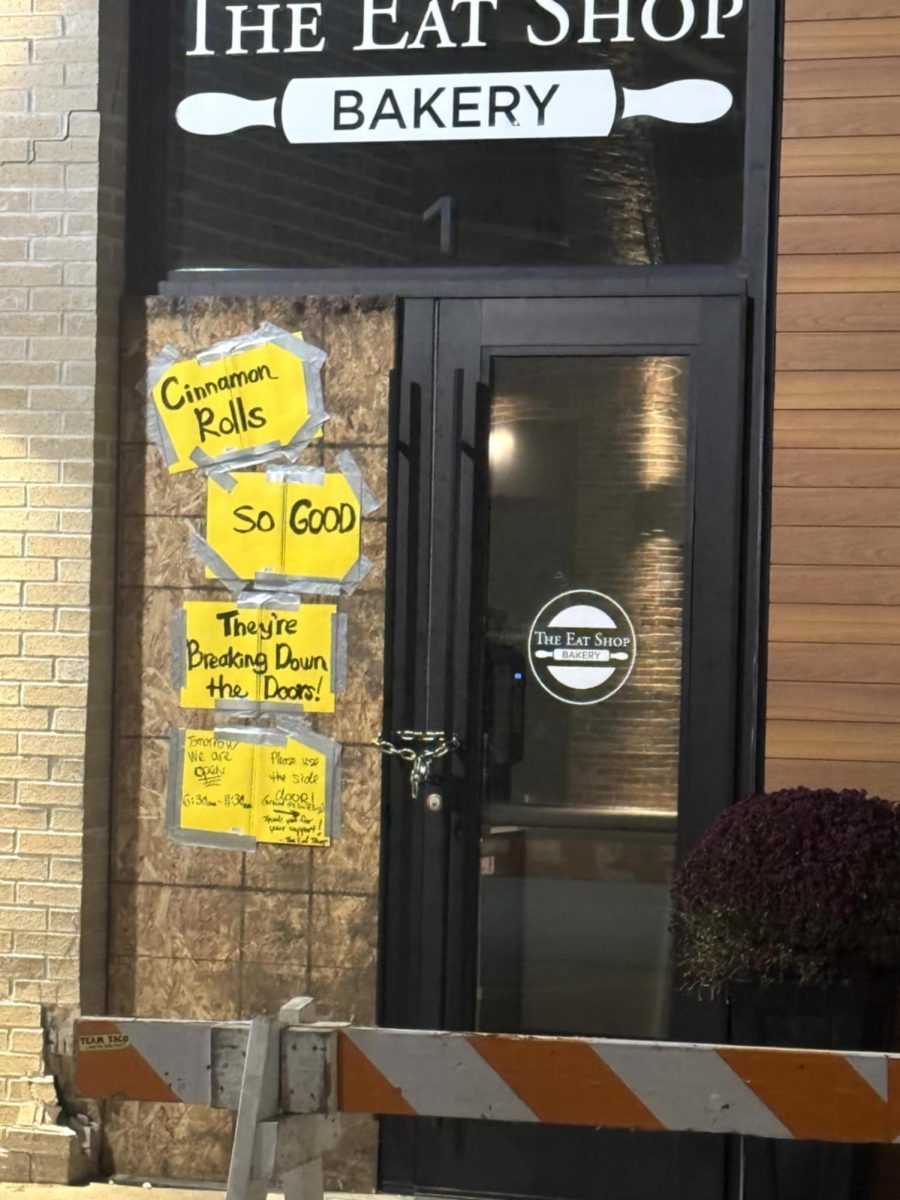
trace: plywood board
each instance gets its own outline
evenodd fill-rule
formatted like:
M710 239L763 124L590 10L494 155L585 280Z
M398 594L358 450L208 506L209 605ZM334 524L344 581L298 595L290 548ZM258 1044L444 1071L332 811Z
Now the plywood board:
M783 108L783 138L889 135L900 133L900 96L873 97L799 99L786 101Z
M784 55L786 62L798 59L811 60L850 58L869 58L900 55L900 17L870 18L859 18L805 21L787 21L785 28Z
M857 487L894 487L900 479L900 450L821 450L783 449L776 452L773 462L773 482L778 487L814 487L826 484L832 487L852 488Z
M778 246L781 255L799 254L894 253L900 252L900 214L866 214L861 215L784 216L779 223Z
M782 146L781 168L783 176L893 175L900 173L900 135L879 135L870 137L820 137L787 139Z
M770 683L775 681L895 684L900 680L900 645L865 645L853 644L772 642L769 649L768 676Z
M775 379L775 408L806 410L831 409L887 409L900 408L900 372L880 371L844 371L838 372L813 370L804 372L790 371L777 372ZM778 302L780 306L789 297L782 295Z
M783 410L776 413L774 427L774 445L779 448L801 448L879 449L900 448L900 410L845 410L803 411Z
M900 527L900 486L892 488L776 487L772 489L772 523L777 526L807 525L818 526L891 526Z
M900 723L900 684L842 683L830 683L825 687L819 682L780 682L770 681L767 693L767 715L769 720Z
M784 81L784 94L787 99L813 98L895 96L900 94L900 58L878 57L870 59L855 58L820 61L796 60L785 64Z
M776 310L776 324L778 332L875 332L900 331L900 293L876 293L830 293L822 294L800 293L783 295L779 298Z
M858 18L871 18L900 17L900 0L854 0L852 10L844 0L785 0L785 20L790 21L807 21L845 18L849 13Z
M890 292L900 290L900 254L885 253L881 254L862 254L784 255L779 258L777 272L779 293L848 292Z
M770 606L769 621L769 637L772 642L807 643L834 643L848 645L900 645L900 606L847 606L820 604L783 604L775 603Z
M900 213L900 175L863 176L812 177L785 178L780 185L779 210L781 215L808 215L884 213ZM900 76L900 60L892 60L896 70Z
M776 365L779 370L829 369L834 370L900 369L900 339L895 334L883 332L868 333L784 333L776 338Z
M771 542L771 560L773 564L815 565L820 566L864 565L900 566L900 529L864 527L844 528L823 528L810 526L773 527Z
M789 787L804 786L813 788L862 789L873 795L893 800L900 799L900 766L896 763L867 762L815 761L800 759L770 758L766 762L765 788L773 790Z
M774 602L801 603L812 601L829 604L879 604L900 605L900 567L788 565L772 565L770 573L770 600Z
M776 758L852 761L866 762L873 761L900 762L900 724L822 721L800 721L768 720L766 732L767 753Z

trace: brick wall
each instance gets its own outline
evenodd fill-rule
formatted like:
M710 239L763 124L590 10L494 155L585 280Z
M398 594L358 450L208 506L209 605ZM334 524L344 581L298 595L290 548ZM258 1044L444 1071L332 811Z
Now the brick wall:
M43 1026L86 997L97 1004L105 985L106 847L111 646L112 506L119 253L98 254L98 221L103 241L121 245L125 3L104 6L102 39L98 0L0 0L0 421L0 1124L0 1178L39 1181L65 1180L80 1165L75 1134L57 1116L54 1087L47 1076Z

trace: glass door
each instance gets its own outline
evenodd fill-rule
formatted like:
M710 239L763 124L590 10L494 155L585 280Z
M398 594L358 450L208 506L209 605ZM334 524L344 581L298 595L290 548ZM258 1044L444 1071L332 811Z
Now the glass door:
M441 730L459 737L461 749L437 768L414 804L396 766L386 772L385 932L382 953L383 1024L547 1034L716 1040L723 1032L720 1008L691 1001L676 989L668 930L670 885L676 859L734 794L741 472L743 306L739 298L645 299L445 301L408 310L395 433L393 587L389 728ZM444 1121L388 1121L383 1128L383 1184L391 1190L600 1200L719 1199L725 1186L726 1147L721 1139Z
M688 501L688 358L680 355L494 357L489 422L489 532L485 622L486 667L482 717L485 790L481 798L477 1024L481 1029L560 1034L601 1033L616 1037L666 1037L669 1021L670 969L667 925L677 823L685 539Z

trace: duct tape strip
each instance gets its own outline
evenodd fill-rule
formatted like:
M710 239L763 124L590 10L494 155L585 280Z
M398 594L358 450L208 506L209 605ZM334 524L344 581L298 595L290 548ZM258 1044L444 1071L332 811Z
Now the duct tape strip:
M185 740L185 731L181 729L172 729L170 733L169 748L169 765L166 801L166 824L170 833L180 830L180 795L184 756Z
M281 575L270 572L257 572L253 582L254 588L265 588L279 593L301 595L312 595L334 597L342 594L342 584L333 580L328 580L305 577Z
M343 594L348 596L352 595L368 576L373 568L374 564L365 554L361 554L359 559L350 569L341 581L340 587Z
M198 468L209 474L254 467L262 465L285 456L285 447L279 442L274 441L247 448L240 448L224 452L220 455L212 457L198 447L194 449L190 457ZM225 490L231 490L233 483Z
M277 593L321 596L326 597L351 596L370 573L374 564L366 555L362 555L339 582L321 578L305 576L301 577L276 574L271 572L257 572L253 582L253 588L268 588Z
M191 458L199 468L207 473L208 477L224 490L230 492L237 486L237 481L229 471L221 466L220 462L210 456L198 446L191 454Z
M343 450L336 455L336 462L359 501L363 515L368 516L378 509L381 505L365 481L363 474L352 454L349 450Z
M187 618L184 608L173 614L171 621L171 644L170 675L172 686L179 690L186 686L187 680L187 658L186 653L187 631Z
M189 550L207 567L212 571L215 576L232 594L237 595L244 592L250 581L237 576L227 562L222 558L196 529L192 528L188 540Z
M152 398L152 391L156 384L181 357L175 346L167 345L151 361L143 380L138 383L136 390L143 395L145 402L145 424L147 435L151 442L157 446L167 468L173 466L178 460L177 452L160 418Z
M266 472L267 479L273 482L285 484L290 483L302 484L314 486L321 486L325 483L326 471L324 467L318 466L277 466L269 467Z
M342 826L343 763L342 758L342 747L337 743L333 757L331 779L329 790L329 837L334 838L340 835Z
M267 343L275 344L305 364L319 372L329 357L325 351L295 334L271 322L263 322L256 330L219 341L194 355L199 363L205 366L242 352L255 349ZM154 383L160 378L158 374Z
M277 727L271 728L264 728L256 726L225 726L221 727L217 726L214 731L216 738L229 741L250 743L260 745L268 745L282 747L286 745L286 734Z
M231 717L245 716L249 719L257 720L261 717L269 715L286 714L294 714L297 710L297 702L253 700L249 699L217 699L214 706L215 711Z
M274 592L247 590L242 592L237 596L236 603L238 608L259 609L269 608L293 611L299 610L301 603L301 597L295 594L285 594Z
M174 831L170 831L170 837L173 842L188 847L230 850L248 853L255 853L258 847L256 839L242 834L218 833L210 831L188 830L180 827Z
M309 417L284 446L285 457L295 463L329 418L329 416L322 406L316 413L311 412ZM307 395L311 404L314 390L318 395L318 400L321 405L321 388L318 382L318 375L316 375L316 382L318 386L314 389L310 386L309 377L309 372L307 369Z
M347 684L348 655L347 651L348 633L348 617L346 613L336 612L332 620L332 650L333 654L332 677L332 689L337 696L345 692Z
M217 714L221 713L231 718L241 718L245 717L249 720L256 720L260 714L260 708L258 702L248 698L233 699L217 698L213 706L214 710Z

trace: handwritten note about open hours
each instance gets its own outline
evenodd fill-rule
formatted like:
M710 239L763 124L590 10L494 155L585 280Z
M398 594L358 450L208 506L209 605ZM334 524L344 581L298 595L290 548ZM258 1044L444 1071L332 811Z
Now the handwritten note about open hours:
M180 793L180 827L185 830L248 836L264 843L324 846L331 844L327 831L329 761L326 753L289 738L283 747L220 738L213 731L187 730L186 734Z

